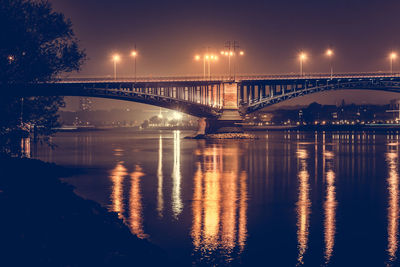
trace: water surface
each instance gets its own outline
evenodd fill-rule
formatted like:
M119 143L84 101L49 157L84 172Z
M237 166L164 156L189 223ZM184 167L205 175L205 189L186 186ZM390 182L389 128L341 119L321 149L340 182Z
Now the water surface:
M319 266L377 266L398 264L399 224L399 135L391 133L335 132L277 132L259 133L260 140L230 140L212 141L183 139L189 132L172 131L154 132L137 132L126 130L71 133L59 133L51 140L59 146L54 151L45 146L32 146L34 157L62 165L82 168L84 172L77 177L66 178L67 182L75 186L78 194L101 204L118 214L138 237L148 239L187 265L222 265Z

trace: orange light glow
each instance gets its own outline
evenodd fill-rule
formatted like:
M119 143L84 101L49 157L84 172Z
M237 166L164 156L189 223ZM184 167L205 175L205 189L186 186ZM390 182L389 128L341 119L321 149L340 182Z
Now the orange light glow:
M307 59L307 55L304 53L300 53L299 58L302 62L303 61Z
M309 173L307 169L307 162L308 152L304 149L298 149L297 156L300 162L300 169L298 175L299 183L299 187L298 200L296 204L297 216L297 228L298 250L298 264L304 264L303 258L307 249L308 245L309 225L309 219L311 211L311 202L309 193L310 189L309 180Z
M113 56L113 61L116 62L120 61L120 56L116 54L114 55Z
M201 57L199 56L201 55L196 55L195 58L196 61L199 61Z
M234 144L229 147L222 147L216 144L199 143L199 149L196 150L197 162L197 170L194 177L194 189L192 207L193 216L191 234L195 252L203 255L201 257L208 255L214 251L221 250L228 262L233 258L233 254L235 247L239 248L238 254L245 249L247 234L247 175L244 171L240 173L241 166L240 161L240 153L239 144Z
M388 165L389 174L387 180L389 197L388 214L388 223L387 227L388 235L388 245L387 250L390 262L396 261L396 256L398 248L398 242L399 224L398 219L400 214L399 209L399 189L398 152L392 148L398 149L397 146L395 147L388 145L388 153L386 153L386 161Z
M111 196L112 204L111 209L118 214L119 218L123 218L124 207L123 194L123 181L126 175L128 174L126 169L123 165L122 166L123 162L119 162L116 166L111 172L110 178L112 182L112 191Z
M329 57L333 56L333 50L329 49L326 51L326 55Z
M130 228L133 234L142 239L148 236L144 233L143 226L143 220L142 209L143 211L142 202L142 198L140 186L140 179L145 175L142 171L142 168L136 164L134 172L130 174L131 180L130 196L129 205L129 215L130 213L129 220Z
M390 54L390 58L393 60L397 58L397 53L393 52Z
M137 51L132 51L131 54L132 57L136 57L137 55Z
M239 53L242 57L244 55L244 51L240 51L241 52Z

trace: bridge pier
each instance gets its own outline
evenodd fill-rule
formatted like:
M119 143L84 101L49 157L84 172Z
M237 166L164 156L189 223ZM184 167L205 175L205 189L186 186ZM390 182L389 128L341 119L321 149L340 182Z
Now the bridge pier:
M222 113L220 117L216 119L207 119L207 133L242 133L243 131L241 123L243 120L239 112L238 103L238 82L226 82L221 84L221 86L223 89L223 108Z

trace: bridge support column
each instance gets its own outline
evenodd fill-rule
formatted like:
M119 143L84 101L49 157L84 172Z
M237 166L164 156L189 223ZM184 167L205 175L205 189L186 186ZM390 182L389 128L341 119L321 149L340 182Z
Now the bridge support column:
M239 112L238 103L238 85L235 81L230 83L222 83L220 88L223 88L223 110L221 116L217 119L209 119L207 122L207 133L234 133L243 132L241 123L243 120Z

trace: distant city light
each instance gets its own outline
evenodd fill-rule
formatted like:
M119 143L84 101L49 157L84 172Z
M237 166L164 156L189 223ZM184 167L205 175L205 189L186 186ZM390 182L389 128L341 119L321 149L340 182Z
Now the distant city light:
M180 120L184 117L183 116L180 112L175 112L177 111L173 112L172 118L175 120Z
M242 57L244 55L244 51L240 51L239 53Z
M390 58L392 59L396 59L397 57L397 53L393 52L390 54Z
M326 54L329 58L330 57L333 55L333 50L332 49L328 49L326 52Z
M136 57L137 55L137 51L132 51L131 54L131 56Z
M196 61L199 61L201 57L199 56L201 55L196 55L195 58Z

